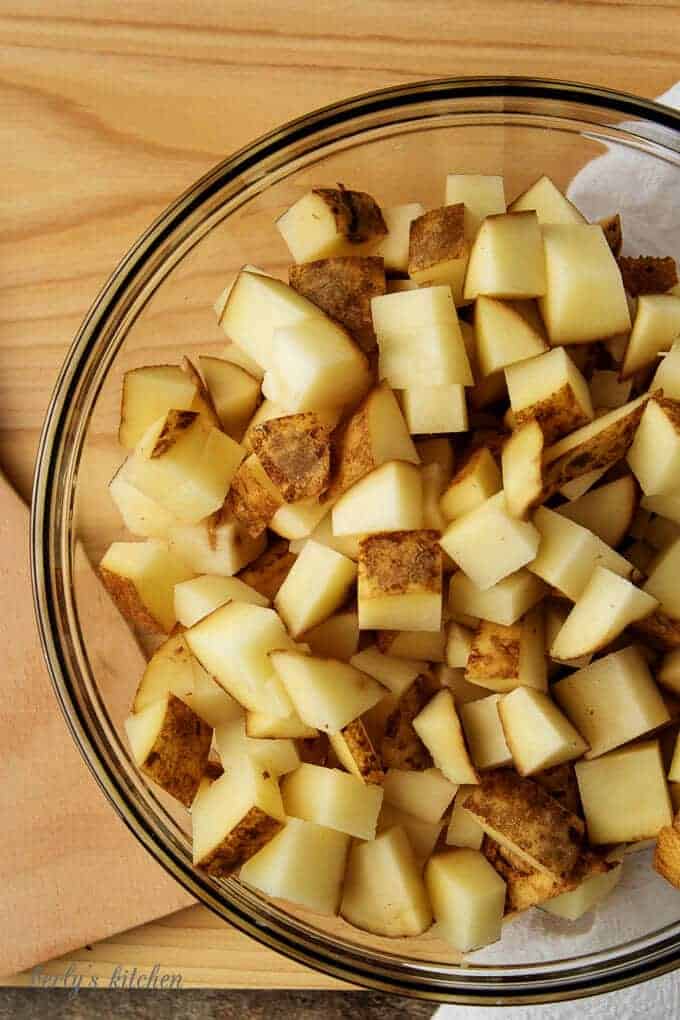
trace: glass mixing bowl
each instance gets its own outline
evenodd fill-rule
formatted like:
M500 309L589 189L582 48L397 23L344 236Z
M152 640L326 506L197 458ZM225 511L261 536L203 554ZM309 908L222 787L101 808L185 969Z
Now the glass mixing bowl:
M609 151L618 161L603 164L605 216L625 201L628 236L649 236L648 253L654 249L654 213L680 238L680 201L668 201L668 188L680 194L680 116L665 108L624 94L567 83L524 79L450 78L371 93L318 111L276 130L224 161L186 192L148 229L120 264L93 305L69 351L51 401L39 449L33 509L32 545L35 604L44 651L60 705L89 768L131 831L186 889L220 916L264 944L314 968L361 985L440 1000L494 1004L559 1000L624 986L674 968L680 958L680 897L633 854L615 895L593 915L571 925L534 910L505 926L503 941L464 962L434 938L386 940L355 931L340 920L322 918L255 894L235 880L219 882L193 868L187 819L140 777L130 758L121 724L138 678L122 671L115 644L128 636L112 630L109 649L101 653L103 621L79 547L94 563L123 530L105 486L123 457L116 440L122 373L138 365L177 361L181 354L220 348L225 343L211 307L216 296L241 265L249 261L284 277L289 256L273 223L277 215L313 185L342 183L374 194L385 205L417 200L430 207L442 205L446 173L452 170L504 175L510 198L545 172L564 190L584 166Z

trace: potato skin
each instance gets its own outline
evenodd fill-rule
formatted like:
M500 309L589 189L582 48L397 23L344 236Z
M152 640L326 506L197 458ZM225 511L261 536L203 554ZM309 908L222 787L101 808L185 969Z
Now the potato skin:
M514 425L516 429L530 420L536 420L542 428L546 445L552 443L563 436L588 423L590 419L576 398L570 383L566 383L548 397L514 413Z
M371 401L377 388L370 391L353 414L345 422L341 422L333 432L331 440L331 481L328 489L323 498L328 501L337 499L363 477L378 466L374 457L370 425Z
M162 429L155 442L150 455L151 459L159 458L168 453L181 437L187 431L193 426L199 416L198 412L187 410L170 410L166 416Z
M366 352L376 348L376 338L373 326L371 310L371 298L386 294L386 279L383 259L378 257L339 256L289 266L289 284L299 293L310 300L345 328Z
M360 718L349 723L341 732L345 740L348 749L362 777L366 783L374 785L382 785L384 781L384 774L381 757L373 746L365 727Z
M210 420L210 424L222 431L222 426L211 395L202 378L192 362L188 357L184 356L181 363L181 368L189 377L196 386L196 396L194 399L194 406L199 405L200 409L204 416Z
M439 533L433 530L422 530L387 532L368 536L359 542L359 581L362 598L381 597L385 595L393 595L423 593L440 593L442 589L442 550L439 544Z
M273 543L255 560L237 575L243 582L249 585L272 602L297 558L294 553L290 552L288 542L282 539Z
M678 277L676 263L672 257L663 257L641 256L634 257L620 256L618 262L626 291L633 297L645 294L663 294L678 283Z
M473 637L473 642L466 666L465 678L473 682L488 680L505 679L511 681L519 678L520 658L520 648L522 631L521 622L507 626L481 620Z
M101 580L123 616L138 629L155 633L167 633L164 627L153 615L141 599L133 581L127 578L99 566L98 573Z
M140 769L166 791L187 807L191 805L207 768L213 729L202 720L183 702L171 694L168 699L168 704L162 727L150 752Z
M661 609L656 609L650 615L634 624L633 628L637 634L643 637L646 642L656 648L666 651L671 651L676 648L680 647L680 621L671 617Z
M335 220L337 230L349 243L360 244L386 236L388 231L380 208L374 198L366 193L347 189L341 184L336 188L312 188L314 194L322 200Z
M464 204L445 206L427 212L412 221L410 226L408 270L410 274L429 269L445 261L461 259L468 254L469 246L464 234Z
M603 230L608 244L612 252L616 256L620 255L623 239L621 219L618 213L597 221Z
M252 807L225 839L206 856L197 866L211 876L218 878L227 878L235 872L282 829L284 823L266 814L259 807Z
M251 435L252 447L267 475L280 492L285 503L317 497L328 487L330 470L330 431L314 412L302 412L264 422L253 429Z
M282 498L276 499L273 493L264 488L262 483L253 470L250 458L242 462L233 479L227 497L225 505L230 513L240 522L251 537L256 538L264 532L272 518L283 502Z
M680 889L680 833L675 825L663 827L658 833L653 862L654 869L674 887Z
M380 752L385 768L419 771L432 767L432 757L413 727L412 721L423 709L436 691L436 683L428 676L419 676L400 698L395 708L387 718Z

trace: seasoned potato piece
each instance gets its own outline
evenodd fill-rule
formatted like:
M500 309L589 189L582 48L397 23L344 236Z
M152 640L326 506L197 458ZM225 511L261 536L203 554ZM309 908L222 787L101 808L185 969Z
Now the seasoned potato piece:
M520 686L531 687L541 690L547 690L547 667L545 651L543 613L539 607L529 611L516 623L506 626L482 619L473 635L465 670L466 679L478 685L501 693L510 691Z
M366 783L376 785L383 785L384 775L381 758L374 748L366 729L361 719L355 719L341 730L329 737L330 743L340 763L349 772Z
M412 221L410 225L409 255L408 268L409 276L420 285L448 284L451 288L455 305L463 303L463 289L469 254L469 242L464 229L465 207L461 202L430 210Z
M382 259L377 257L339 256L291 266L289 270L289 283L299 293L313 302L327 314L346 328L364 351L371 351L376 345L371 313L371 298L386 293L385 267Z
M619 256L618 261L625 289L633 297L649 294L661 294L667 292L678 283L677 267L675 261L672 257L663 257L641 256L633 257Z
M363 192L350 190L340 186L336 188L315 188L303 196L278 218L276 225L296 262L307 262L328 257L361 254L368 242L376 242L387 234L387 228L379 206L371 196Z
M603 230L605 237L610 248L615 256L619 256L622 248L623 238L621 219L619 214L614 214L598 221ZM620 268L622 268L620 262L619 263Z
M530 510L540 501L543 491L542 464L542 455L544 443L544 434L537 421L528 421L516 429L503 446L502 459L503 489L508 512L512 517L525 518Z
M358 587L359 620L361 629L399 629L437 631L441 630L442 594L442 554L438 541L439 535L436 531L419 530L386 533L365 537L360 544Z
M314 412L306 412L270 420L255 427L251 432L252 448L265 472L284 500L289 503L318 496L328 487L330 467L330 430Z
M253 453L241 464L233 479L227 498L227 506L230 513L240 522L251 537L255 538L264 532L284 500L279 490L272 482L261 464L257 455Z

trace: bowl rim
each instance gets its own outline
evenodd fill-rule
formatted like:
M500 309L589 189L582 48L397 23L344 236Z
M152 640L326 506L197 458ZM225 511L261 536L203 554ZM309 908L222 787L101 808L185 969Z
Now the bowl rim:
M51 396L38 445L31 508L31 570L35 616L43 654L59 706L76 745L97 782L127 827L157 861L199 901L260 943L292 959L337 978L384 991L461 1004L512 1005L558 1001L598 994L631 985L670 971L680 964L680 938L655 939L654 934L627 944L643 944L644 956L626 954L612 964L567 967L564 975L532 980L531 970L544 970L544 963L512 967L519 974L516 982L509 973L484 988L467 983L464 976L442 985L426 978L427 962L414 960L413 972L399 964L379 975L363 960L360 946L351 963L339 961L336 953L306 946L275 923L264 925L217 893L200 875L152 835L143 814L111 766L99 753L74 691L67 660L58 634L54 572L60 562L67 562L71 551L63 539L56 555L53 542L56 522L63 513L64 486L59 469L74 387L82 366L88 362L106 318L145 264L192 212L199 210L226 182L236 180L283 146L303 140L323 130L378 112L446 99L527 98L574 104L643 119L676 132L680 152L680 113L655 102L602 87L552 79L515 76L490 77L472 76L430 79L368 92L323 107L283 124L226 157L189 187L152 222L119 262L88 311L66 355ZM590 960L609 951L581 958Z

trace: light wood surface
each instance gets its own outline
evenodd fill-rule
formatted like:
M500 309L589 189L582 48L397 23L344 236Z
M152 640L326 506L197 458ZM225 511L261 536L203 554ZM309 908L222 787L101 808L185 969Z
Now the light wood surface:
M3 164L0 207L0 465L25 499L29 498L34 454L45 407L64 352L101 284L135 238L171 199L222 157L259 134L310 109L365 90L446 74L525 74L584 80L654 97L677 79L680 51L680 7L676 1L556 0L432 0L424 6L401 0L347 0L342 5L325 0L251 0L246 4L216 4L206 0L91 0L0 2L0 150ZM256 945L197 907L54 962L47 970L61 975L72 960L80 972L108 977L118 964L182 972L184 986L339 987Z

